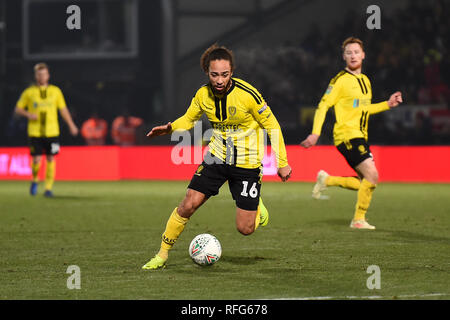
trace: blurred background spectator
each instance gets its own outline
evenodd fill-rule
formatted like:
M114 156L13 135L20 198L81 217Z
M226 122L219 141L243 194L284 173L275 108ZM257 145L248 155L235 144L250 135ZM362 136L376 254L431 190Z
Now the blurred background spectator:
M108 129L108 125L106 120L99 118L97 112L94 112L90 118L83 123L81 130L81 134L85 141L87 145L105 145Z
M143 124L143 119L129 115L130 114L125 114L114 119L111 130L111 135L114 143L121 146L126 146L135 145L137 138L136 138L139 127Z

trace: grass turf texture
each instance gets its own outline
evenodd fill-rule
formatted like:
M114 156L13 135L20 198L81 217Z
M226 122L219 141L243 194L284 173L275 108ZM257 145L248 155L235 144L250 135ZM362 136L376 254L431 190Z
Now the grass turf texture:
M375 193L367 218L378 230L351 230L348 226L353 214L356 192L335 188L328 189L329 200L314 200L310 196L313 183L264 183L262 189L264 202L270 213L269 225L246 237L238 233L235 227L235 208L227 185L194 214L171 253L167 269L155 271L142 271L141 266L147 262L159 248L161 234L169 215L184 195L187 182L56 182L54 199L43 198L43 184L35 198L28 195L29 182L0 182L0 299L254 299L320 297L324 296L337 298L379 296L385 298L450 299L450 184L380 184ZM223 250L222 258L214 266L202 267L193 264L188 254L188 245L195 235L206 232L214 234L221 242ZM69 290L66 286L68 265L78 265L81 270L81 290ZM381 289L369 290L366 285L369 265L379 265L381 272Z

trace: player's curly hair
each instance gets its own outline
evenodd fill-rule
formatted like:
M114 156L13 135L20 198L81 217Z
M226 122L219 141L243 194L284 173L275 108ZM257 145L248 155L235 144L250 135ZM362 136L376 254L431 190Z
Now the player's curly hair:
M232 72L234 69L234 57L233 52L224 46L220 46L216 43L215 43L205 50L200 59L200 65L203 72L208 73L209 70L210 62L216 60L226 60L230 62L231 70Z

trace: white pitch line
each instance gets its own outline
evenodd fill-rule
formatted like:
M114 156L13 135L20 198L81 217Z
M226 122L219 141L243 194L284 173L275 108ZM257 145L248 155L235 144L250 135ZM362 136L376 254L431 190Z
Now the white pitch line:
M450 293L434 293L430 294L415 294L403 295L381 296L376 295L370 296L327 296L305 297L282 298L267 299L270 300L320 300L343 299L384 299L403 298L422 298L429 297L446 296L450 296Z

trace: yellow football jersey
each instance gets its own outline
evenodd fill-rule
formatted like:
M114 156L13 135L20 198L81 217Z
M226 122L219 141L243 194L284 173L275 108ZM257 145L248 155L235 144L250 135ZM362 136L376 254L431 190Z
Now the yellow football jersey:
M333 132L335 146L343 142L355 138L363 138L368 141L368 126L369 116L389 109L387 101L375 104L371 104L372 96L371 84L367 76L363 74L356 75L344 69L336 75L331 81L316 110L314 120L312 133L320 135L323 123L328 109L334 106L336 121Z
M209 144L210 152L224 163L244 168L257 168L261 166L261 162L264 155L264 136L262 128L266 130L271 142L272 148L276 156L279 169L287 165L287 156L284 141L279 123L261 95L253 86L240 79L232 78L231 86L226 94L217 97L209 84L202 86L196 93L186 113L172 123L172 130L190 130L204 113L212 125L213 133Z
M57 86L49 85L46 87L40 87L33 85L24 90L17 103L17 107L25 109L29 112L37 115L37 120L28 120L28 133L29 137L54 137L59 136L58 110L65 108L66 104L65 100L61 91Z

